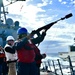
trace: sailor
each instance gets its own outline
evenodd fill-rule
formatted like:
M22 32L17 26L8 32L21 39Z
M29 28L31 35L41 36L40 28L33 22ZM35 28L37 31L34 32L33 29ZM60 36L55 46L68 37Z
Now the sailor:
M37 66L36 65L35 58L35 54L33 42L35 44L40 43L38 42L42 40L41 37L39 39L38 37L32 40L31 39L32 35L33 36L32 32L31 34L28 34L28 30L27 29L22 27L23 28L19 28L17 31L18 37L18 39L15 44L15 49L17 50L18 58L18 75L38 75Z
M17 58L17 53L13 47L14 43L15 38L14 40L13 36L8 36L6 39L7 42L4 48L5 50L6 60L9 68L8 73L8 75L16 75L16 64L18 57Z
M2 71L3 65L5 59L5 55L2 47L0 44L0 75L2 75Z
M35 53L32 45L33 45L30 39L31 35L27 36L28 34L28 32L26 28L19 28L17 31L18 36L18 40L16 41L14 46L17 51L18 59L18 75L37 75L37 69L36 64L34 59L35 57Z
M5 53L3 48L0 44L0 75L7 75L8 71L8 67L7 66Z

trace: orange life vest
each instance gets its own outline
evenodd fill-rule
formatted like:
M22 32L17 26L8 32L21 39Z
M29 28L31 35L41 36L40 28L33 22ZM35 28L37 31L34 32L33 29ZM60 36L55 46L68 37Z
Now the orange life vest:
M33 48L33 44L32 44L28 42L25 46L28 46L32 48L31 50L24 49L26 48L24 47L17 51L18 55L18 61L26 63L30 63L36 61L34 60L35 58L35 53Z

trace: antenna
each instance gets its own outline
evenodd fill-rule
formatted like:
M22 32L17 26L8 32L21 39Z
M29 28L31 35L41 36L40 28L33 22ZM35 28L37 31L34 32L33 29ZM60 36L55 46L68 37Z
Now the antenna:
M1 21L2 15L3 13L4 16L4 20L6 24L6 15L7 11L6 13L3 3L3 0L0 0L0 21ZM2 11L1 9L2 7L3 9ZM0 23L1 25L1 22Z
M27 1L25 0L6 0L11 3L11 4L18 1Z

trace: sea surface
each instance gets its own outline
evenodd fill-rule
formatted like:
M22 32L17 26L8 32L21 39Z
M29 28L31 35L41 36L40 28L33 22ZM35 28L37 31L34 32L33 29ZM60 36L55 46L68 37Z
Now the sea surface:
M65 61L59 57L58 53L47 53L47 57L45 59L42 60L41 69L49 70L48 70L58 74L58 75L71 75L73 69L73 73L74 73L74 66L75 66L75 62L71 62L71 63L69 61ZM71 65L71 64L73 64ZM75 74L74 75L75 75Z

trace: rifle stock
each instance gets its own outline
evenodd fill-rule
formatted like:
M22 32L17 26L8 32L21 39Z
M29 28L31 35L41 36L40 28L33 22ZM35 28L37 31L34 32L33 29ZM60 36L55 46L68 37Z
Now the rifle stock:
M48 24L42 27L37 29L37 30L32 31L32 34L35 34L39 32L44 29L46 31L50 28L56 23L61 20L63 20L69 18L73 16L71 12L70 14L66 15L65 17L61 18L58 20Z

